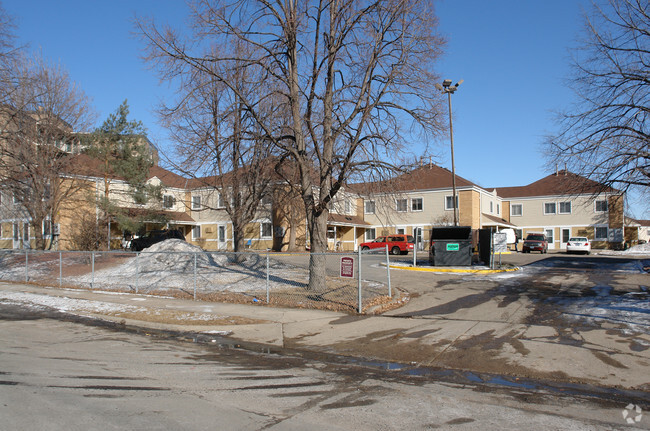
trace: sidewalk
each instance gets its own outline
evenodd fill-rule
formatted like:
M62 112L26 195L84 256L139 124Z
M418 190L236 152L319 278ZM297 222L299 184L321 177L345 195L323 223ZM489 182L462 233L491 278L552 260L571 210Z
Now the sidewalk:
M342 313L316 310L286 309L249 305L198 302L161 297L81 290L48 288L12 283L0 283L0 301L49 307L71 314L96 318L145 328L213 334L247 342L409 364L419 366L459 369L537 379L546 379L624 388L650 392L650 336L648 332L631 334L613 328L567 332L550 325L533 325L520 323L528 305L523 298L505 305L492 301L482 302L475 307L462 307L441 317L400 317L400 309L391 312L392 316L353 316ZM441 294L440 304L447 304L454 300L451 292Z

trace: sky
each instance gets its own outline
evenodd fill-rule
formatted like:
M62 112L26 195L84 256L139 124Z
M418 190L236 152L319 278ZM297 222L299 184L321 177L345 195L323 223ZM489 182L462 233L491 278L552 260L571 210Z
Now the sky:
M465 80L452 97L455 169L457 174L485 188L527 185L555 171L555 167L545 164L542 144L545 136L555 131L554 112L569 107L574 98L565 81L570 77L570 49L576 46L582 33L584 11L589 9L590 0L440 0L433 3L439 20L439 31L448 41L436 71L442 79ZM142 121L147 128L150 140L165 152L170 145L166 132L159 124L154 110L161 100L169 100L173 95L172 89L157 78L141 59L142 43L132 35L134 15L148 17L180 27L186 24L187 7L182 0L113 0L109 1L67 0L56 2L49 0L2 0L2 5L15 20L19 42L42 52L45 57L64 66L93 102L98 114L98 125L127 98L132 118ZM451 168L449 139L447 135L434 144L433 151L440 154L438 165ZM650 219L648 204L633 195L629 197L629 213L637 218ZM414 152L418 154L418 143L414 143Z

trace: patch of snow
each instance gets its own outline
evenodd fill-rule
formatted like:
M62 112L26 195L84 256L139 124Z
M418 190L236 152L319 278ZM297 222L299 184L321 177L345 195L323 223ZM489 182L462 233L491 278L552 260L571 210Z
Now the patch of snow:
M626 250L604 250L597 253L600 255L650 255L650 243L644 243L646 244L641 244L633 246Z
M0 298L19 304L25 304L35 306L45 306L63 312L95 312L99 314L126 312L142 312L147 310L140 307L103 302L91 300L83 300L64 297L60 297L20 292L14 292L0 291Z

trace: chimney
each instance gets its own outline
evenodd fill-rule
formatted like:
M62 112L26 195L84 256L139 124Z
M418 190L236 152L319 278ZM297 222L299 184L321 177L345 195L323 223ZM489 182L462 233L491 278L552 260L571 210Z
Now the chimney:
M565 163L564 175L567 176L567 164Z
M557 177L559 173L558 170L558 165L556 162L556 170L555 174Z

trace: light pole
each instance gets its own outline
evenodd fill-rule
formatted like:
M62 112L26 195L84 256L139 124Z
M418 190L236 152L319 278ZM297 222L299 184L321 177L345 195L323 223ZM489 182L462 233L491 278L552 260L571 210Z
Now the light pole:
M454 226L458 226L458 206L456 190L456 179L455 174L454 153L453 130L451 100L451 95L456 91L463 80L461 80L452 86L452 80L445 79L442 84L438 83L434 86L443 93L447 93L448 97L450 131L451 153L452 177L452 202L454 214Z

